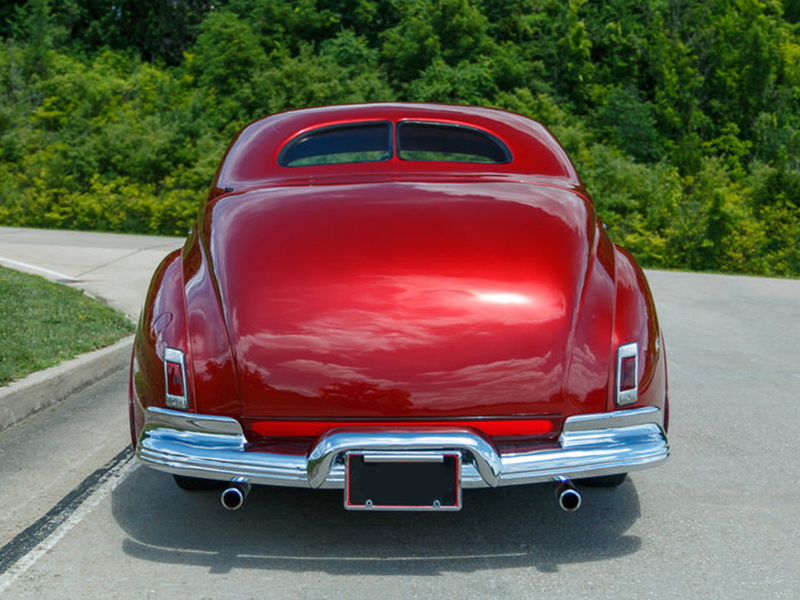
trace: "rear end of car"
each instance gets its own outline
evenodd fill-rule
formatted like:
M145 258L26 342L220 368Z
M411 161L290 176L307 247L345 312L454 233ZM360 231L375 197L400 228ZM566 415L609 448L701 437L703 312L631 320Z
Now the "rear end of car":
M402 181L268 188L221 196L207 206L205 218L172 267L185 313L160 331L159 302L166 302L163 279L144 314L154 351L163 357L163 393L163 400L135 400L140 418L134 433L137 457L146 464L181 477L223 482L223 505L238 509L252 484L341 489L348 510L459 510L465 489L551 482L559 486L559 503L569 511L581 505L572 478L619 484L628 472L653 466L667 459L665 355L654 311L641 270L607 240L589 202L572 192L526 183L454 179L434 182ZM171 342L173 325L183 331Z

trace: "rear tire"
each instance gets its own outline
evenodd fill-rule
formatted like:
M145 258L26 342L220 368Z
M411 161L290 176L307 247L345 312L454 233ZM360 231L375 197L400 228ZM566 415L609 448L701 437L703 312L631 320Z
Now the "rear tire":
M624 473L612 475L593 477L577 480L579 484L588 486L589 487L601 487L606 488L619 487L625 480L628 474Z
M177 475L173 475L175 482L179 488L188 491L200 491L217 490L222 487L222 483L218 481L192 477Z

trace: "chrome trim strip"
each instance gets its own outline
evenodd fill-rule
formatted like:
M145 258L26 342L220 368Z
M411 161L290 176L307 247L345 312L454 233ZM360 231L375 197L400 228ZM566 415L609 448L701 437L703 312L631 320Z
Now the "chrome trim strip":
M145 412L146 419L145 427L157 425L162 426L168 426L177 430L230 435L243 435L243 429L238 421L229 417L188 413L155 407L148 407Z
M344 454L348 451L396 452L405 455L421 452L460 451L462 456L461 484L463 488L480 488L551 481L556 477L578 478L616 474L654 466L669 457L669 444L663 428L663 413L658 407L650 407L570 417L566 420L558 447L522 453L500 455L492 442L474 430L454 428L422 428L391 431L351 427L332 429L318 439L308 456L283 454L249 450L241 426L233 418L187 413L150 406L145 412L145 423L135 453L142 462L154 468L176 474L228 481L243 476L255 484L332 489L343 489L345 482Z
M565 476L575 479L620 473L649 467L666 459L670 453L665 433L660 426L651 423L632 427L567 433L561 435L561 447L557 449L534 452L503 457L503 476L500 485L511 485L542 482L557 476Z
M635 409L619 410L603 413L585 414L572 416L567 418L563 427L564 433L571 432L586 431L613 428L621 428L652 423L663 427L663 415L660 408L653 406L648 406Z
M247 442L240 424L233 418L194 414L149 406L145 411L145 423L136 448L136 457L144 463L157 469L176 474L225 481L229 481L237 477L246 477L253 483L307 488L306 457L301 455L288 455L246 451Z

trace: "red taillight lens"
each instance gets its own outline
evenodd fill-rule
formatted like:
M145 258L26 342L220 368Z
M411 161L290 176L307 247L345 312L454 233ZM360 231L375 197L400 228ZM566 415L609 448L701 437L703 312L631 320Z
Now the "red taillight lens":
M183 385L183 373L182 366L179 364L167 362L166 365L167 393L172 396L177 396L182 397L185 395Z
M616 405L621 406L632 404L638 400L638 344L634 342L622 345L617 348L616 359L614 401Z
M166 394L165 402L168 407L185 410L189 407L186 365L186 359L183 351L172 348L166 348L164 352L164 370Z
M625 391L634 389L636 386L636 375L637 360L635 356L630 357L621 358L620 373L620 391Z

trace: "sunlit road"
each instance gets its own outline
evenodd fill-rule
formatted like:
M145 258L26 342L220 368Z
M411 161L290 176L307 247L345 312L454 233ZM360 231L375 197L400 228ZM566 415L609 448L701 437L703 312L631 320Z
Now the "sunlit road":
M0 266L21 270L82 289L102 299L136 319L140 311L147 288L155 268L168 252L183 245L184 239L179 237L152 236L58 230L47 230L7 227L0 227Z
M463 511L453 514L369 514L344 512L340 493L257 488L238 512L223 511L216 493L181 492L167 475L133 465L126 459L125 374L120 374L0 435L0 503L3 511L0 598L34 598L552 598L800 598L800 281L654 272L649 275L666 338L670 373L672 458L661 468L635 473L617 490L585 489L583 507L573 515L558 510L550 485L465 492ZM17 535L38 521L41 541L22 543ZM73 491L73 501L61 505L66 518L50 510Z

